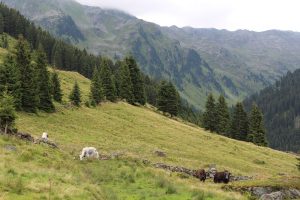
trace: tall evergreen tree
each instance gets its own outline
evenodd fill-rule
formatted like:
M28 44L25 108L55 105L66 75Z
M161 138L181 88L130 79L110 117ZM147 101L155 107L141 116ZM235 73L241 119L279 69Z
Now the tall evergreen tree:
M267 146L266 135L265 137L266 132L264 127L263 116L262 112L260 110L256 104L254 103L252 106L251 112L250 114L249 123L250 127L248 137L248 141L252 142L257 145L262 146Z
M127 102L131 104L135 103L134 102L134 99L132 91L132 84L130 76L130 72L129 69L127 65L123 63L120 68L119 71L119 84L120 98L122 99L126 99Z
M46 55L44 52L42 47L40 46L37 52L36 64L38 76L37 74L37 85L38 91L39 103L38 108L44 111L49 112L53 112L55 109L52 101L51 92L51 86L50 82L49 73L47 69L47 64Z
M230 124L230 116L227 104L225 98L221 94L216 105L216 132L223 135L227 135L229 134Z
M8 37L6 33L3 33L1 37L1 47L7 49L9 46L8 41Z
M93 76L91 82L90 95L91 101L97 105L103 100L103 91L101 81L100 74L96 66L93 73Z
M103 96L108 100L114 102L116 99L116 95L115 86L112 77L112 73L110 63L111 63L109 59L105 58L103 58L101 63L100 74L103 91Z
M16 109L20 109L21 108L21 104L20 100L21 96L20 85L20 72L18 68L17 69L15 60L11 54L7 54L7 55L4 59L4 63L0 65L0 96L6 89L8 93L14 97L14 101Z
M16 53L16 65L20 71L20 78L21 96L20 94L21 107L24 111L29 112L34 112L36 111L37 103L38 98L37 98L35 78L35 73L32 65L31 64L31 57L29 48L28 44L24 39L22 36L20 36L17 43L16 48L17 52Z
M51 55L52 55L51 62L54 66L60 68L60 69L64 69L65 66L64 59L65 58L63 50L64 49L63 44L61 41L56 41L56 42L53 47Z
M134 98L134 102L144 105L146 102L145 95L144 82L139 68L135 60L132 56L130 56L125 58L125 63L128 67L130 72L131 81L133 86L132 91Z
M79 86L77 82L75 82L73 89L69 97L70 100L72 104L76 106L80 106L81 100L81 94Z
M14 104L14 100L12 96L7 93L7 91L5 91L1 97L0 95L0 133L3 129L5 134L7 133L8 129L11 129L13 125L16 118L16 114Z
M158 92L158 98L157 103L158 109L164 112L166 112L172 115L176 116L178 113L180 103L179 99L179 95L174 86L171 82L162 81Z
M2 14L0 14L0 33L1 35L4 31L4 19Z
M298 157L297 160L299 161L297 165L298 170L300 171L300 157Z
M203 114L203 127L207 130L209 130L213 132L217 130L216 113L216 109L215 100L212 94L208 94L210 95L208 96L205 108L205 112Z
M120 69L123 64L123 62L119 60L114 64L113 71L113 80L115 84L116 90L116 95L119 99L120 97Z
M55 70L54 73L52 75L51 79L52 93L53 99L58 102L62 102L62 96L63 96L60 83L59 76L58 78L58 74Z
M240 102L238 102L235 107L234 110L232 118L231 127L231 136L232 138L240 140L245 141L247 140L247 136L249 131L249 124L247 114L244 109L243 104Z

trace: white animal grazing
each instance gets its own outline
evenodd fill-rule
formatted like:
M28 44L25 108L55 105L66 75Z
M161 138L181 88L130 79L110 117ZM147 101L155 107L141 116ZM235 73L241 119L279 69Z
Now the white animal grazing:
M94 158L98 159L99 158L99 154L97 150L95 149L97 148L91 147L86 147L82 149L82 152L80 156L79 156L81 161L82 160L83 160L84 157L89 158Z
M42 139L47 141L48 139L48 133L46 132L45 131L42 135Z

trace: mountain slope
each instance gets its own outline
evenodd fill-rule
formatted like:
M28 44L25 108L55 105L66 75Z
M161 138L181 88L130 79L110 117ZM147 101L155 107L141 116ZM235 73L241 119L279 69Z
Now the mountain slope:
M256 94L251 96L245 100L245 105L249 108L254 101L262 110L264 114L266 127L267 131L267 137L271 147L277 149L289 151L299 152L300 148L300 70L298 69L293 73L289 72L272 86L268 87Z
M176 199L196 198L197 195L201 196L203 191L206 199L248 199L239 193L223 190L221 185L212 183L210 179L204 184L193 178L184 178L180 175L159 170L142 164L142 160L146 159L154 163L159 162L196 169L200 167L206 168L213 163L221 170L226 169L237 175L253 176L256 180L250 181L230 183L232 187L244 187L256 185L300 188L295 156L263 147L258 147L250 143L237 141L217 135L206 132L202 129L164 116L154 111L150 108L132 106L122 102L118 103L106 103L96 108L73 108L66 105L56 105L58 111L53 114L40 113L34 114L18 113L18 119L16 125L19 130L30 133L39 138L42 132L47 131L51 140L59 144L60 150L52 149L46 146L26 143L10 137L0 136L1 161L0 168L0 197L4 199L47 199L50 194L50 198L63 199L119 199L134 198L155 199L159 198ZM80 152L81 148L87 146L95 146L103 156L118 152L122 154L121 158L115 160L88 162L81 162L76 159ZM88 95L89 80L76 73L70 72L58 71L62 83L64 96L67 96L74 81L78 81L84 97ZM159 157L154 154L154 150L161 150L166 153L167 157ZM284 169L284 177L277 174Z
M90 108L84 106L77 108L70 106L67 98L75 81L77 81L81 89L84 101L89 97L90 80L75 72L58 71L63 91L63 104L56 104L56 112L51 114L41 112L33 114L19 112L16 126L20 131L29 133L38 138L44 130L49 133L50 139L59 145L59 149L52 149L45 145L41 145L24 142L12 137L0 135L0 157L3 162L0 163L0 199L106 199L186 199L201 198L210 199L247 199L247 197L236 192L223 190L221 184L215 184L209 179L204 185L196 179L188 177L182 174L167 172L153 168L152 165L143 164L143 160L148 160L154 163L160 162L172 165L187 167L192 169L205 168L212 164L216 165L218 170L228 169L235 175L253 176L254 180L230 183L232 187L249 187L253 185L300 188L295 156L285 153L243 142L237 141L207 132L198 127L175 118L169 118L164 116L151 107L140 107L127 104L123 102L115 103L103 103L100 107ZM110 155L121 154L120 158L116 159L91 162L80 162L77 157L84 146L94 146L99 150L101 155ZM158 157L153 151L160 150L166 153L166 157ZM0 59L8 52L0 47ZM284 168L284 177L278 173ZM13 40L9 39L11 49Z
M207 92L224 93L228 90L228 97L235 100L238 96L229 89L217 79L213 71L204 59L197 52L192 49L182 47L179 41L170 38L163 34L160 26L140 20L132 16L116 10L106 10L99 8L84 6L70 0L56 1L58 0L44 1L40 0L36 1L30 0L23 1L19 0L2 0L9 6L18 9L23 14L39 25L56 35L64 38L65 36L79 46L85 48L94 53L119 58L131 52L139 63L143 71L157 78L163 77L171 80L175 83L183 98L198 108L202 107ZM75 21L75 26L69 27L72 23L68 23L69 26L61 28L61 22L67 21L66 19ZM83 37L79 37L72 33L82 33ZM234 86L230 85L230 88Z
M300 61L299 53L300 33L294 32L273 30L261 32L256 32L244 30L240 30L232 32L226 30L208 29L197 29L186 27L181 29L176 27L172 27L168 28L164 28L164 31L169 37L178 39L184 47L192 48L199 52L216 71L218 74L222 74L232 79L232 76L235 76L240 85L243 86L252 92L256 90L255 86L257 83L261 87L268 85L276 80L289 70L294 70L298 68Z
M91 52L113 57L117 59L131 52L139 63L144 72L156 78L164 77L173 81L179 90L182 97L199 109L203 108L207 93L211 92L224 95L233 103L271 84L289 70L293 71L298 67L300 48L300 33L276 31L268 31L260 33L242 30L233 32L222 30L167 27L161 27L155 24L146 22L135 17L120 11L103 9L94 7L84 6L72 0L52 0L48 1L36 0L1 0L6 4L19 10L30 19L56 35L69 40L82 48L86 48ZM73 23L66 23L72 19ZM63 23L66 27L61 27Z

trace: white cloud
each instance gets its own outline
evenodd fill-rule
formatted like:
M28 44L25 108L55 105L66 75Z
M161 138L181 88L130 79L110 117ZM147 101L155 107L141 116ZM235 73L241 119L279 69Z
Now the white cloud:
M189 26L201 28L214 28L234 30L239 29L246 29L260 31L271 29L291 30L300 31L300 25L299 21L300 17L300 11L299 13L300 4L300 0L215 0L152 0L150 1L134 0L76 0L79 2L86 5L98 6L104 8L114 8L125 11L142 19L165 26L176 25L180 27L185 26Z

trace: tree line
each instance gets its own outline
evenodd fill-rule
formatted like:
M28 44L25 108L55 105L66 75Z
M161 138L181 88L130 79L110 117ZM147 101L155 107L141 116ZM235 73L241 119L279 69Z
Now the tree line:
M31 50L28 42L20 35L14 48L15 52L7 54L2 65L0 63L0 122L1 130L7 131L7 128L12 127L16 116L15 111L34 112L38 110L49 112L55 112L55 107L53 101L62 102L63 93L60 86L60 82L57 71L50 73L47 67L47 59L41 43L37 50ZM143 105L147 102L144 83L145 76L142 74L136 62L132 56L128 56L124 60L113 63L113 61L107 58L101 58L100 65L94 68L90 91L90 100L89 104L96 106L103 101L109 101L114 102L118 100L125 100L129 103ZM172 115L177 115L180 102L179 95L173 84L162 80L158 85L154 85L152 89L157 95L151 99L152 103L158 106L159 110L170 113ZM81 94L79 86L76 81L74 87L69 96L70 102L76 106L81 106Z
M300 151L300 92L300 70L298 69L293 72L289 72L283 77L275 83L275 84L264 89L258 93L251 96L244 101L245 107L248 108L254 102L261 108L264 113L264 118L266 122L267 136L269 142L271 147L277 149L287 151L292 151L296 152Z
M205 129L234 139L251 142L257 145L263 146L267 146L266 133L264 126L263 114L256 104L253 104L250 113L247 113L244 108L243 103L239 102L233 107L231 112L226 102L225 97L221 95L216 102L213 95L211 93L207 99L205 110L203 114L203 119L202 124Z
M47 63L60 69L71 71L76 71L88 78L92 79L94 76L95 66L103 66L104 59L100 56L96 56L88 53L85 49L81 50L61 40L56 39L47 32L42 30L41 28L37 28L33 23L28 20L17 11L15 9L11 9L2 3L0 3L0 33L4 32L15 38L21 35L27 40L31 51L36 50L41 46L43 47L46 57ZM144 88L147 102L153 105L158 105L158 94L161 87L165 87L165 84L161 84L161 80L154 80L141 72L141 79L138 77L131 77L135 87L137 81L143 80L147 85ZM114 76L111 78L115 80L117 87L118 85L117 71L118 72L123 70L118 70L122 65L121 61L114 64L108 59L106 64L111 66L112 72ZM180 105L176 106L182 110L186 109L177 101L175 102ZM136 94L132 94L134 98L138 98ZM127 97L129 102L131 101L131 97ZM172 113L174 114L178 114L178 110ZM131 68L131 75L134 68ZM138 92L143 90L134 90ZM159 106L163 110L163 106ZM109 81L110 77L106 80ZM98 70L100 74L100 68ZM117 89L116 92L120 92Z

